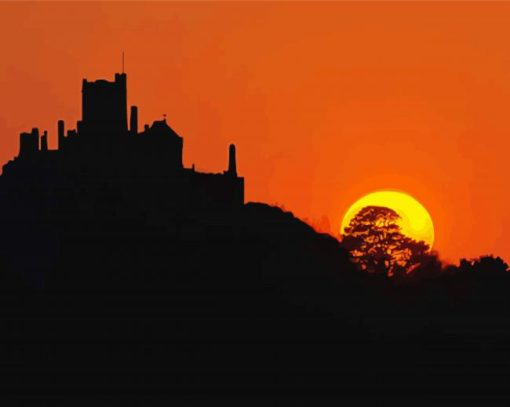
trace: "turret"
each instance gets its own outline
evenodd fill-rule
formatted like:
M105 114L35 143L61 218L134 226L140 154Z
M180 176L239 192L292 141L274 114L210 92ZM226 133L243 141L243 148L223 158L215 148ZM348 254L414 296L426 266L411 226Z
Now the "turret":
M33 128L31 133L20 133L20 150L19 155L33 154L38 152L39 148L39 131L37 128Z
M45 130L41 138L41 151L44 152L48 151L48 145L47 138L48 134L46 130Z
M130 115L130 132L133 136L134 135L138 134L138 110L137 106L131 106Z
M227 174L234 176L237 176L236 161L236 148L234 144L229 145L229 164Z
M61 150L64 148L65 138L65 124L63 120L59 120L58 123L58 149Z

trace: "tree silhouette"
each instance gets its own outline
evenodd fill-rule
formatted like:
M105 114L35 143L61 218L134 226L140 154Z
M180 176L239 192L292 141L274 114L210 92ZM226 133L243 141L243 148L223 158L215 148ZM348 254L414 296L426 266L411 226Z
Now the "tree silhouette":
M486 276L493 277L505 274L509 271L509 267L507 263L500 257L495 257L492 255L484 255L486 256L481 256L475 259L467 260L469 259L461 259L459 267L460 271L471 273L482 273Z
M417 241L403 234L398 223L400 217L393 209L377 206L367 206L360 210L345 229L342 244L350 253L354 262L358 264L362 270L373 273L386 274L390 276L407 274L418 268L428 256L429 247L424 241Z

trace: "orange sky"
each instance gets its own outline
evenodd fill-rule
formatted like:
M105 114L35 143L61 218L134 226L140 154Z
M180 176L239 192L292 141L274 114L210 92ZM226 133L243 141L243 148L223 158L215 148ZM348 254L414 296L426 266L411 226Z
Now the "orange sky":
M414 195L430 211L436 226L436 247L444 258L452 260L488 253L500 254L509 261L510 199L510 3L360 3L100 3L0 3L0 162L4 162L17 153L18 133L34 126L50 130L50 146L55 144L57 118L73 124L79 118L81 79L111 78L120 69L121 51L125 50L129 102L139 106L141 124L167 115L169 123L184 137L184 163L200 170L221 171L226 167L228 143L237 143L239 172L246 177L246 199L281 204L298 216L316 220L326 214L333 228L338 230L343 212L361 195L382 188L400 189Z

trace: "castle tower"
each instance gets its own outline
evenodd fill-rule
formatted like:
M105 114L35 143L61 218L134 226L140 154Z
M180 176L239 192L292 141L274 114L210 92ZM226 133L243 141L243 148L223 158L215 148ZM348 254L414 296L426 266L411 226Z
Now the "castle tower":
M81 136L83 141L96 147L107 146L113 146L122 138L128 135L127 120L127 98L126 73L116 73L114 81L99 80L91 82L84 79L82 85L82 118L80 126Z

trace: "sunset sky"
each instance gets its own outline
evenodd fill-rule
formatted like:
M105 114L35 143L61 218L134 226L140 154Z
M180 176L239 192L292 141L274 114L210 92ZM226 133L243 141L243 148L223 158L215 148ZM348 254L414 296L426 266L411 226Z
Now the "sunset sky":
M428 209L435 223L435 247L443 258L451 261L491 253L510 259L510 60L510 3L381 3L346 3L0 3L0 161L4 163L18 153L18 133L36 127L50 132L50 148L56 145L56 121L62 118L68 127L80 117L82 79L112 78L121 68L121 51L125 51L129 104L138 104L141 125L166 116L169 123L184 139L184 164L202 171L220 172L226 168L229 142L238 145L238 172L246 178L246 200L282 205L300 217L316 222L326 215L334 232L338 231L343 213L361 196L378 189L397 189L413 195Z

